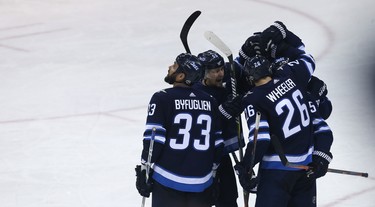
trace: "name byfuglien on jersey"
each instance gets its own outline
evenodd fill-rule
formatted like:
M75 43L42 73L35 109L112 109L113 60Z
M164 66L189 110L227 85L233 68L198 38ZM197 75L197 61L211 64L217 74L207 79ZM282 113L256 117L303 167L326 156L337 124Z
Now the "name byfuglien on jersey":
M179 99L175 100L175 109L178 110L198 110L211 111L211 102L209 101L204 100L188 99Z

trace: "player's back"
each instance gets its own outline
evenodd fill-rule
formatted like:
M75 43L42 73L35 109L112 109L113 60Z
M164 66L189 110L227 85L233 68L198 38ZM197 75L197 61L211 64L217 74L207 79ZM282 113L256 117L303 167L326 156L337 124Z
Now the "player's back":
M155 172L153 178L160 183L168 187L183 191L187 191L198 192L204 189L210 184L212 166L215 160L215 142L217 141L219 125L218 121L217 112L218 107L215 99L206 93L192 88L179 87L175 87L160 91L153 96L152 101L163 108L162 110L155 108L155 113L161 113L152 118L148 118L147 122L162 125L165 129L165 140L162 146L158 145L157 147L162 147L160 154L155 162L154 170Z
M312 133L312 127L306 97L304 97L304 89L299 86L293 76L273 80L265 84L254 88L250 93L244 97L245 104L248 108L245 110L250 111L252 106L256 106L255 110L259 110L262 115L262 123L259 130L260 138L262 133L267 133L267 138L265 140L270 142L270 135L276 135L278 138L286 154L291 155L301 164L308 164L311 160L310 156L312 149L312 144L313 140ZM265 157L263 157L263 167L268 168L283 168L280 161L277 166L276 164L269 160L273 160L276 153L273 147L269 147L265 153Z

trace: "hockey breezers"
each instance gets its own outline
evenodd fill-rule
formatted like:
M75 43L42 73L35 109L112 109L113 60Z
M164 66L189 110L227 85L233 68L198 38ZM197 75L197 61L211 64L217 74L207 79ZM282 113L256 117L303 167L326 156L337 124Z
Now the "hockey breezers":
M180 33L180 38L183 45L187 53L191 53L188 43L187 39L189 31L191 27L195 21L199 16L201 13L202 12L198 10L194 12L193 12L188 18L185 22Z

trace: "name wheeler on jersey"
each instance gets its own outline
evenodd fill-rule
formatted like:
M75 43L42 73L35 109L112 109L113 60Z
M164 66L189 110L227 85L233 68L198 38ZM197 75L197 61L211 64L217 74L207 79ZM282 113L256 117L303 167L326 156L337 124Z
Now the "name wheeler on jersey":
M315 68L315 64L313 58L306 54L302 54L299 59L290 62L275 72L272 80L265 84L254 88L244 97L245 114L249 130L249 141L246 154L251 154L252 146L254 142L255 115L256 111L260 111L262 115L260 120L257 146L256 150L255 163L261 162L260 167L266 169L297 170L297 169L284 166L274 148L271 141L271 134L278 139L289 162L304 165L309 164L312 160L312 154L314 150L314 127L312 123L314 117L311 117L308 99L305 90L307 83L311 76ZM244 158L248 159L248 155Z

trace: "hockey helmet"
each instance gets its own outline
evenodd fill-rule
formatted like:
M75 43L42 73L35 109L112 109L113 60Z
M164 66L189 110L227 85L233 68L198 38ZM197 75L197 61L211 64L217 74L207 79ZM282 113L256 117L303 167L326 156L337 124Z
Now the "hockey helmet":
M191 54L187 53L182 53L176 57L176 62L179 66L176 71L178 73L183 72L185 75L184 83L188 85L191 85L196 82L199 81L201 74L202 69L203 71L203 66L200 60L195 56Z
M216 52L211 50L209 50L202 53L198 54L198 59L200 60L207 70L218 68L224 66L224 60L222 56Z
M244 67L244 71L249 82L252 84L256 81L264 77L272 75L272 65L269 60L262 56L258 55L257 55L245 61Z

